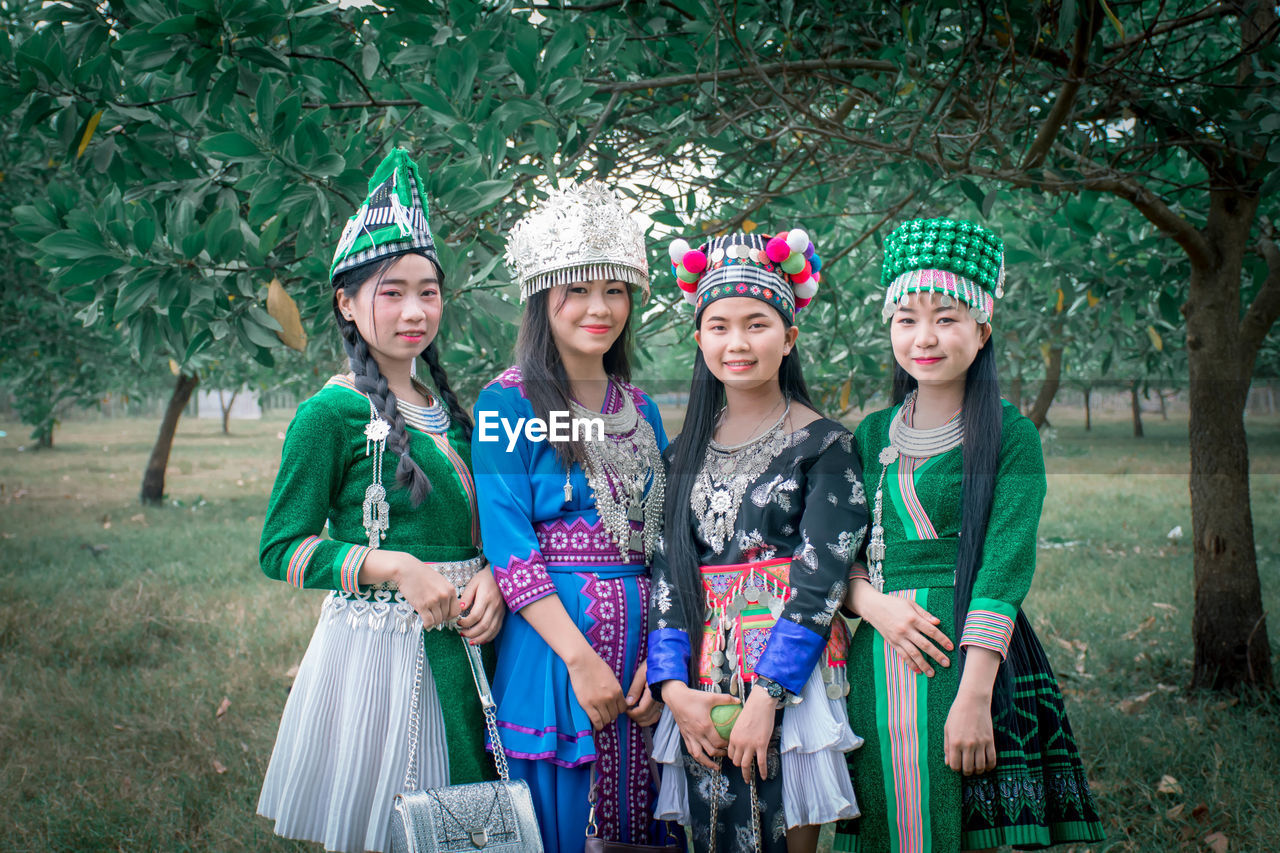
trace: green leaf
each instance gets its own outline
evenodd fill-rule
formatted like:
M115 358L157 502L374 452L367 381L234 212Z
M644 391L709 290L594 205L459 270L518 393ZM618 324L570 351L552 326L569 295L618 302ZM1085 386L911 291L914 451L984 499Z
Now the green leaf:
M269 349L280 345L280 341L273 331L246 315L239 326L247 339L257 346Z
M272 51L259 46L250 45L248 46L237 46L235 54L252 63L286 72L290 70L288 64Z
M96 281L101 279L125 265L124 261L118 258L104 255L100 255L78 261L59 276L57 281L62 285L68 287Z
M133 240L136 250L141 254L147 254L154 240L156 233L156 222L149 218L144 217L135 222L133 228Z
M314 164L307 169L314 175L325 177L334 177L342 174L346 167L346 161L342 155L331 152L323 156Z
M162 34L176 34L192 32L198 27L197 15L192 14L185 14L163 21L151 27L150 32L157 35Z
M36 244L37 249L59 260L74 260L103 255L106 248L100 243L88 239L72 231L60 231L45 237Z
M980 210L983 218L989 218L992 209L998 197L998 191L994 189L985 194L980 205Z
M261 159L263 155L253 141L247 137L237 132L223 132L206 139L200 143L199 148L211 154L228 159Z
M418 65L427 62L432 56L434 52L429 45L411 45L399 51L391 60L389 64L394 66L403 65Z
M957 181L958 186L962 191L975 205L980 211L984 201L985 195L975 182L966 178L962 178Z
M214 337L211 331L206 328L201 330L194 335L189 344L182 359L184 363L189 360L214 341Z
M112 316L112 322L119 322L127 319L135 314L155 296L158 290L158 279L154 276L141 275L125 282L118 294Z
M377 71L379 64L380 57L376 45L372 43L368 43L363 48L361 52L361 70L364 78L367 80L373 77Z

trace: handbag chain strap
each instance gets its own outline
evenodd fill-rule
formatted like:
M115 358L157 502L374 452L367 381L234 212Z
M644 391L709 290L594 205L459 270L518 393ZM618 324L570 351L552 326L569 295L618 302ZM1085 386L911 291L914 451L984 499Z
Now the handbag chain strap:
M753 849L759 851L763 849L760 825L760 814L756 781L754 772L752 772L750 786L751 812L751 826L753 834ZM713 785L710 810L710 824L709 828L710 842L709 853L716 853L718 837L717 825L721 793L718 785ZM720 771L722 759L717 759L717 772L724 776Z
M476 689L480 700L487 730L493 748L492 752L498 775L503 782L510 782L509 769L496 722L496 705L493 699L490 685L481 660L479 649L464 638L460 637L467 655ZM425 657L425 648L419 639L416 658L412 697L408 723L408 764L406 770L404 787L407 792L418 790L417 759L421 725L421 698Z

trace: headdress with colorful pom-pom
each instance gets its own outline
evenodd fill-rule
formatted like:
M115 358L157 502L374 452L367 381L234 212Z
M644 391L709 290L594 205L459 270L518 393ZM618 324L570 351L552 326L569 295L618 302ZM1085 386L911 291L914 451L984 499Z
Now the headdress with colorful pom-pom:
M955 298L968 304L975 319L982 325L991 321L995 298L1002 297L1005 274L1003 242L995 233L973 222L944 219L915 219L900 225L885 240L881 282L886 288L882 317L886 322L894 315L898 302L909 293L926 291L940 293L944 298Z
M797 312L807 306L817 293L822 262L806 232L801 229L791 229L770 237L753 234L735 234L714 238L695 250L684 238L673 241L669 248L673 271L686 300L695 306L695 324L708 304L720 298L743 296L760 299L768 303L794 324Z

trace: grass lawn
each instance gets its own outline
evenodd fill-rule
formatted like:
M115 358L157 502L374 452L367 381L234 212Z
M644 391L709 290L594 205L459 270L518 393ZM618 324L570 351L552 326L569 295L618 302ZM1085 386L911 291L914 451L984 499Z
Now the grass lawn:
M293 668L306 646L323 593L296 591L266 579L257 568L256 544L286 419L276 415L260 422L233 422L233 435L221 436L218 422L184 419L173 450L164 507L142 508L135 499L157 423L132 420L78 421L60 428L52 452L19 451L28 429L0 421L0 578L6 593L0 619L0 850L318 850L277 838L253 811ZM1270 707L1184 692L1190 673L1191 558L1185 422L1148 420L1145 440L1130 439L1127 421L1104 421L1086 434L1074 412L1055 409L1045 448L1051 484L1040 533L1039 573L1026 607L1061 677L1074 725L1107 826L1108 840L1093 851L1208 850L1221 832L1235 852L1280 850L1280 712ZM1264 595L1273 638L1280 632L1280 418L1250 420L1253 507ZM1176 524L1187 534L1177 546L1165 538Z

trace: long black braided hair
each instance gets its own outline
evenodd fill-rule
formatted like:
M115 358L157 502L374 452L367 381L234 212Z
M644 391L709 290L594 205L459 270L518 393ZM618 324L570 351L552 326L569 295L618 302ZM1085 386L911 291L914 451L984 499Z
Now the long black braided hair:
M386 441L387 446L399 459L395 474L396 484L409 490L412 506L418 506L432 492L432 486L426 474L410 455L410 438L405 421L397 406L397 401L369 348L354 321L344 317L338 306L337 291L341 290L353 300L362 288L371 282L375 288L380 287L385 274L405 254L418 254L432 262L443 288L443 273L435 259L420 251L411 251L382 257L338 273L333 279L334 294L333 309L357 389L368 397L379 414L391 426ZM465 438L469 440L473 424L469 415L461 405L440 362L437 345L434 339L419 357L427 367L438 394L444 402L452 422L460 426Z

